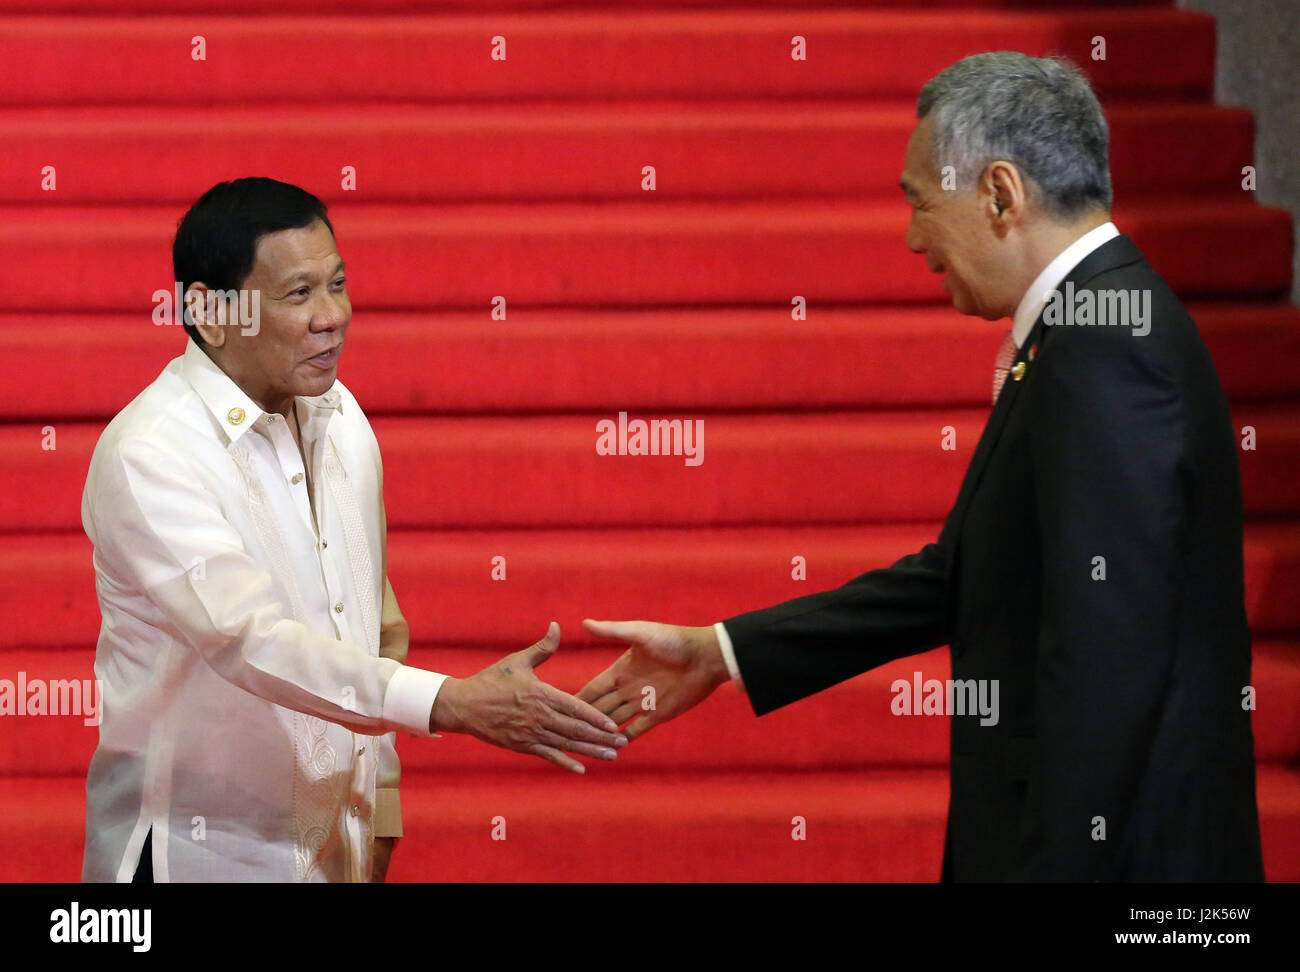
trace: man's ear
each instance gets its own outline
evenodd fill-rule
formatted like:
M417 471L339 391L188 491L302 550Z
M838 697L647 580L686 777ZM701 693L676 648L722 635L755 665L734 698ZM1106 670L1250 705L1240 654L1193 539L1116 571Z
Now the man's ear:
M209 347L220 347L224 346L226 329L219 324L215 317L216 309L215 302L209 302L208 298L210 291L206 283L200 281L190 284L185 293L185 309L203 340ZM209 319L209 310L213 316Z
M997 160L988 166L983 176L983 187L987 195L988 216L996 222L1009 225L1023 218L1028 200L1026 187L1017 167L1013 164L1004 160Z

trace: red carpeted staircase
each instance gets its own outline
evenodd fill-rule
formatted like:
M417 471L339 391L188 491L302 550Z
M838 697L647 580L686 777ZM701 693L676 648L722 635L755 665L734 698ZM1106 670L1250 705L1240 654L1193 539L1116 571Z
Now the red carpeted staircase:
M340 0L282 2L273 18L250 0L132 0L54 0L0 0L0 434L0 678L90 678L99 618L78 500L98 432L184 346L181 329L152 324L153 291L171 289L170 246L177 217L214 181L259 173L299 183L329 202L355 308L340 374L368 411L385 453L392 581L413 633L412 663L463 676L536 639L557 618L566 641L541 674L574 691L617 654L585 638L581 617L648 618L699 624L840 583L934 538L987 416L988 372L1003 329L957 315L903 238L908 213L896 185L919 85L961 55L997 48L1070 53L1093 77L1110 117L1117 220L1185 298L1217 362L1237 427L1254 426L1257 449L1243 452L1248 610L1254 631L1258 792L1268 878L1300 881L1300 312L1290 304L1292 217L1257 205L1240 184L1254 144L1249 111L1213 105L1214 21L1163 2L1008 2L749 4L722 9L684 0L631 9L512 0L434 4L389 0L362 17ZM947 805L947 727L942 717L890 715L892 679L948 676L945 650L902 660L758 721L733 688L581 778L465 738L402 739L406 831L390 876L400 880L937 880ZM0 880L74 880L80 875L85 773L96 734L77 717L0 718ZM597 456L596 423L618 415L705 420L704 459ZM789 58L792 36L807 38L807 61ZM489 58L492 37L506 37L507 60ZM340 189L342 167L356 167L356 191ZM942 427L957 429L956 451L940 449ZM656 191L641 189L644 165L656 166ZM807 320L791 320L793 297L807 299ZM506 557L507 580L492 580L492 558ZM806 558L807 580L791 579L792 558ZM1106 37L1107 60L1089 58L1097 35ZM489 314L495 296L507 299L506 321ZM42 190L42 167L54 166L56 189ZM203 36L207 60L191 59L193 37Z

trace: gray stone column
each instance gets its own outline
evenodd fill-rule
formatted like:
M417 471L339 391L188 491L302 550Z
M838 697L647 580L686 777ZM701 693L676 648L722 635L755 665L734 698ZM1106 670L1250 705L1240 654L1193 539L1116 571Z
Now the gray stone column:
M1293 272L1292 301L1300 305L1300 241L1295 241L1295 215L1300 212L1300 0L1177 0L1180 7L1213 15L1217 22L1217 44L1215 90L1215 102L1249 108L1254 114L1256 126L1255 159L1242 161L1256 166L1258 203L1287 209L1293 214Z

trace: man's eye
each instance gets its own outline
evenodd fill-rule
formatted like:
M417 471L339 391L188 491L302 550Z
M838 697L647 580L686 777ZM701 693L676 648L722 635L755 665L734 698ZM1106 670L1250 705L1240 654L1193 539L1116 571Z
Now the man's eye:
M332 282L337 287L343 287L346 282L345 278L339 278Z

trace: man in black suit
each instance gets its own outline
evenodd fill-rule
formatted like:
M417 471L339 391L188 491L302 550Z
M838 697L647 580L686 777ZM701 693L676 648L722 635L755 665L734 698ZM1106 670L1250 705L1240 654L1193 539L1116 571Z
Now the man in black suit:
M896 658L950 644L957 692L997 685L998 719L951 713L951 793L942 879L965 881L1262 881L1251 724L1242 696L1250 680L1250 639L1244 607L1241 494L1236 444L1225 397L1195 324L1134 243L1111 225L1107 122L1087 80L1067 63L1008 51L963 58L923 88L901 183L913 213L905 242L940 274L958 312L1013 323L994 371L994 407L937 541L883 569L870 571L842 586L697 629L646 622L586 622L589 631L630 642L630 650L579 694L637 735L695 705L729 677L743 688L759 716ZM642 711L642 687L655 686L655 709Z

